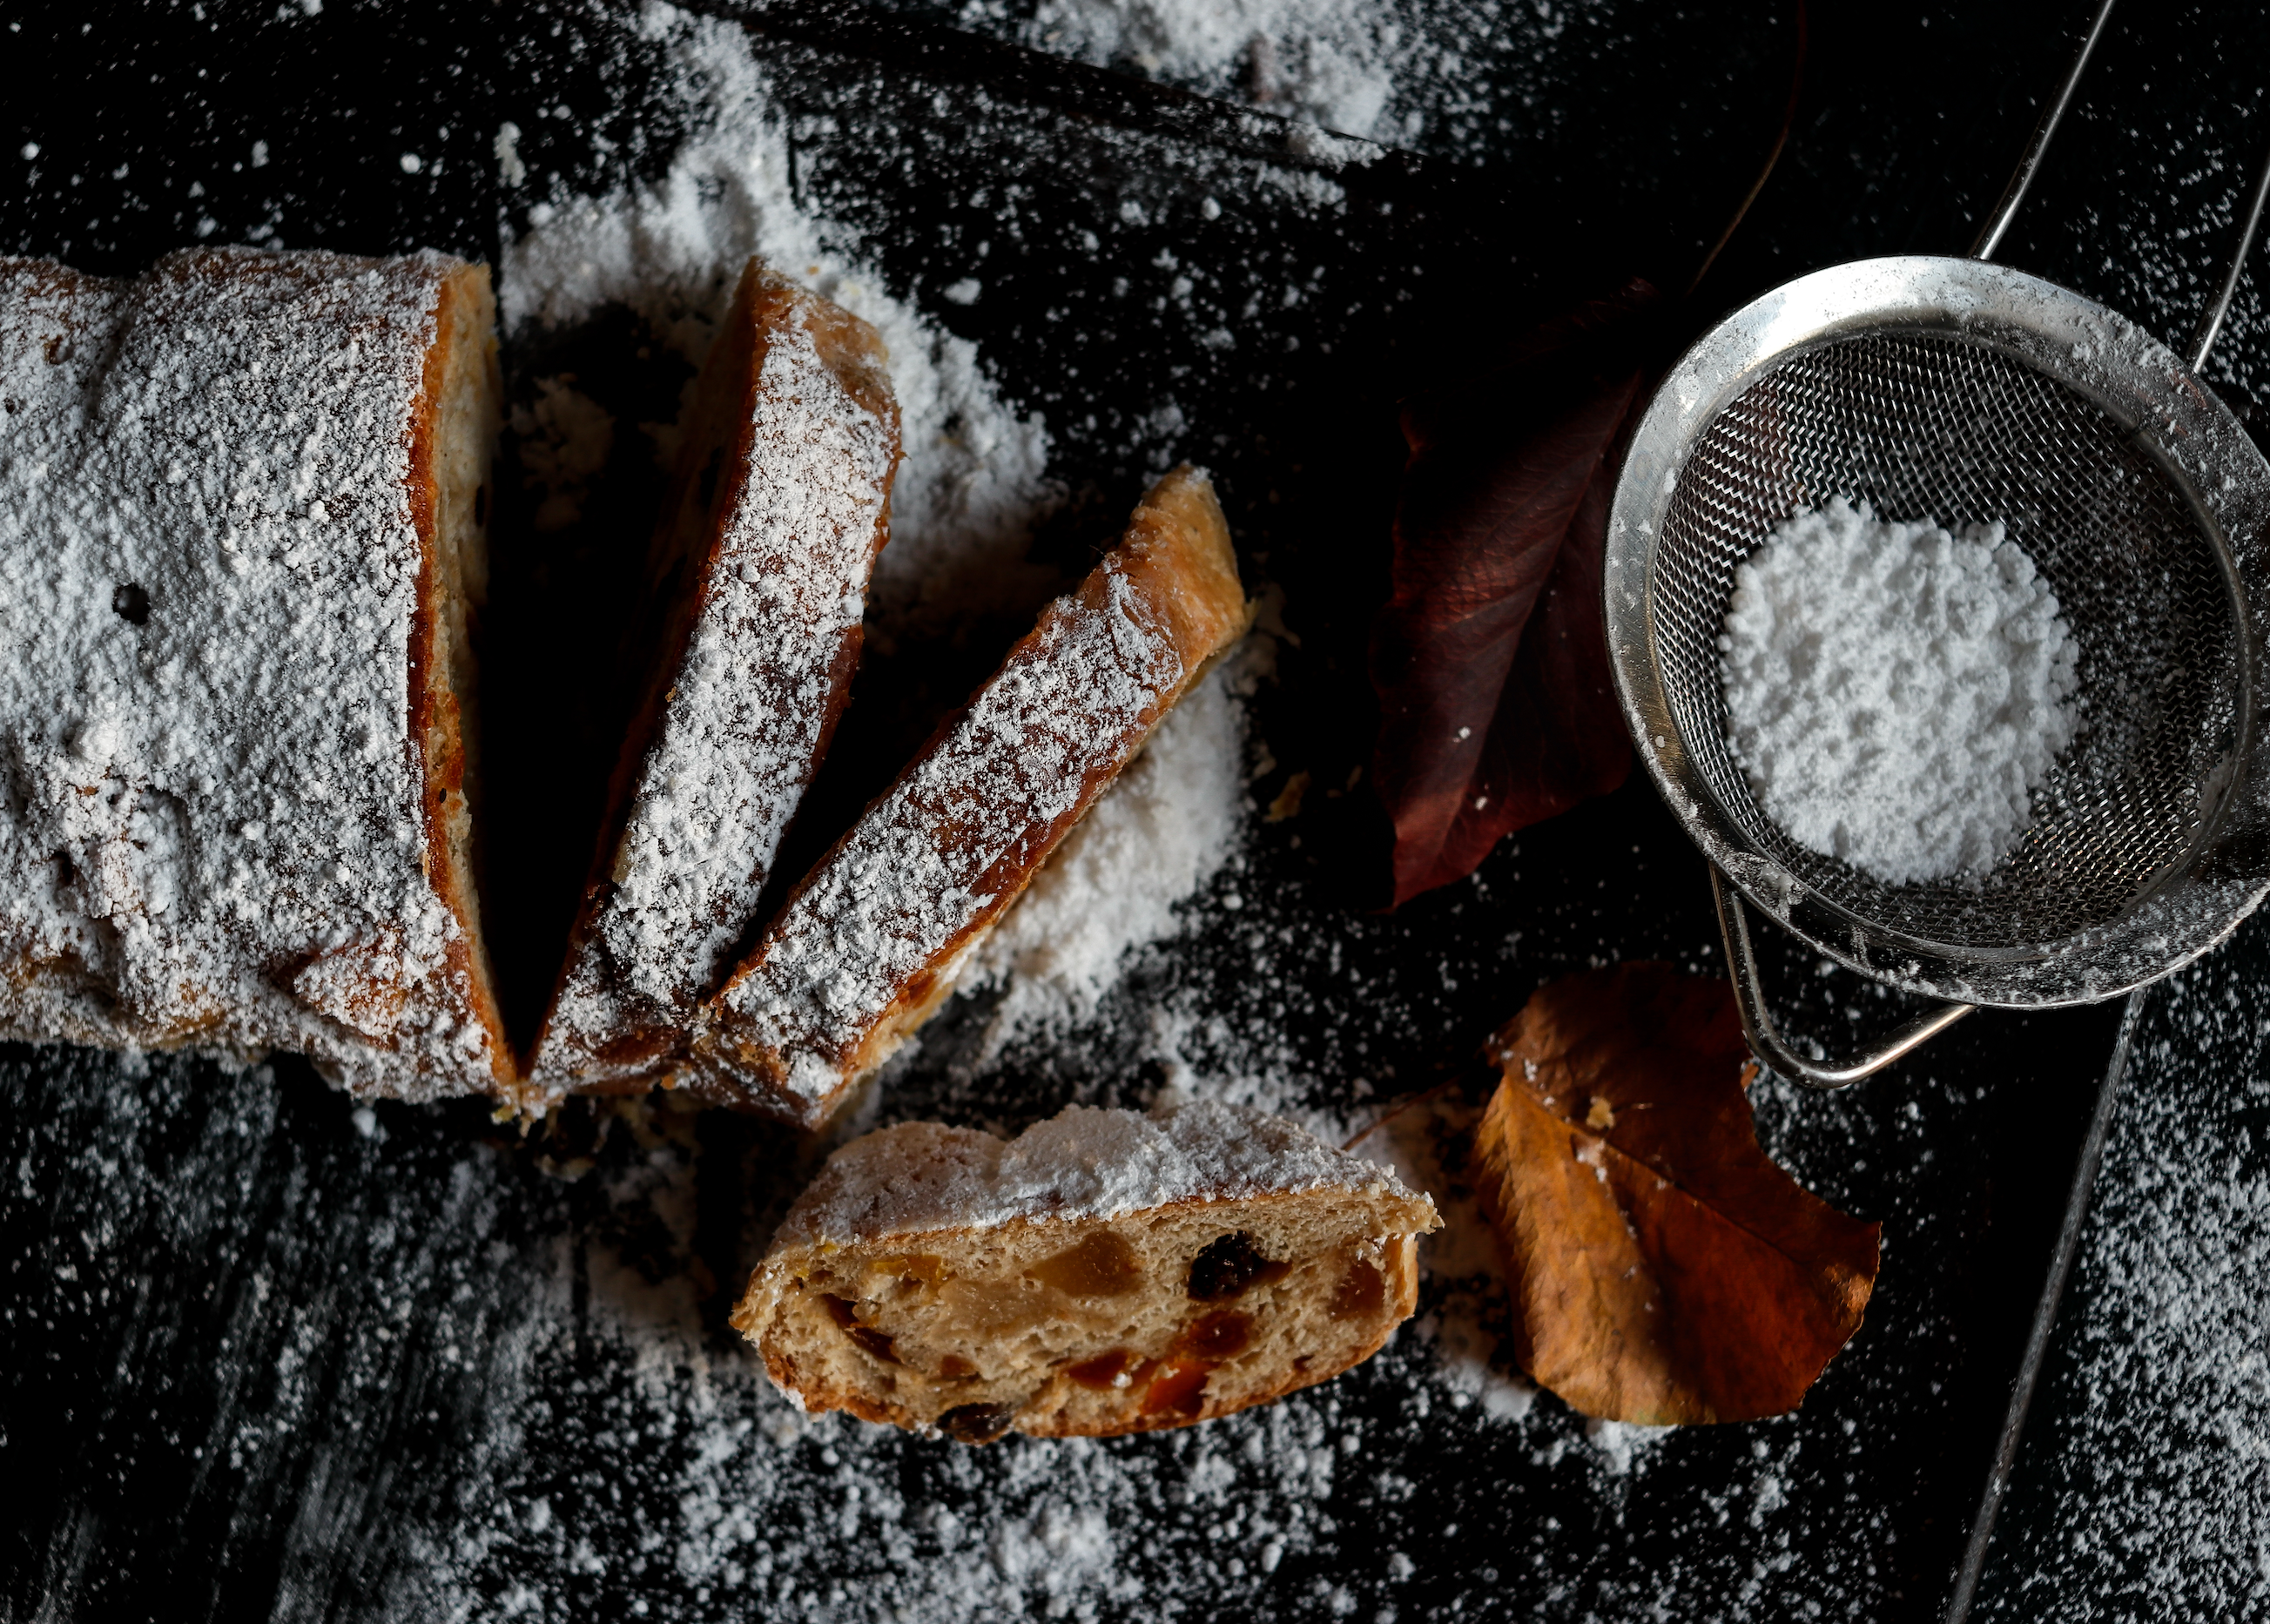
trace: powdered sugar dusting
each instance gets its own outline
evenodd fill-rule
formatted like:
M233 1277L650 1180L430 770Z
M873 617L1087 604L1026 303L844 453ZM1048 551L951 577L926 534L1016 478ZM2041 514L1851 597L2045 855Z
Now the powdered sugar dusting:
M1122 63L1220 93L1243 78L1253 100L1277 110L1357 136L1373 135L1392 93L1400 32L1384 8L1364 0L1042 0L1027 29L1029 37L1054 50L1102 63Z
M1840 498L1785 521L1740 568L1721 644L1730 741L1764 811L1800 844L1897 884L1990 869L2032 822L2030 795L2073 734L2076 646L2049 585L1997 522L1953 534L1930 521L1891 521Z
M797 1243L845 1242L948 1228L995 1227L1019 1220L1047 1221L1109 1219L1191 1200L1231 1199L1331 1188L1414 1198L1385 1168L1331 1147L1287 1120L1249 1108L1202 1101L1143 1113L1074 1106L1006 1142L986 1133L924 1123L901 1123L864 1137L837 1152L783 1222L779 1239Z
M2262 924L2258 919L2229 950L2185 970L2149 995L2044 1378L2028 1424L2021 1466L1998 1527L1978 1616L2000 1620L2059 1619L2105 1624L2153 1610L2167 1617L2229 1619L2259 1617L2270 1604L2270 1301L2261 1285L2270 1268L2270 1178L2258 1128L2270 1086L2263 1060L2270 1010Z
M1463 26L1427 28L1411 4L1376 0L1043 0L1023 19L996 0L969 0L961 11L964 24L1009 33L1027 46L1104 65L1131 68L1205 93L1243 99L1275 114L1363 137L1410 140L1447 115L1489 104L1466 83L1469 65L1450 41L1477 28L1470 13L1459 18Z
M27 261L0 267L0 386L10 405L0 458L0 742L6 788L0 828L0 933L11 958L43 972L6 993L4 1025L25 1035L130 1045L185 1041L242 1051L279 1047L311 1053L356 1088L420 1096L487 1086L491 1040L472 1011L463 931L425 873L423 742L411 737L412 635L422 554L409 492L411 426L434 335L441 280L457 263L430 254L397 262L220 251L172 256L135 283L104 285Z

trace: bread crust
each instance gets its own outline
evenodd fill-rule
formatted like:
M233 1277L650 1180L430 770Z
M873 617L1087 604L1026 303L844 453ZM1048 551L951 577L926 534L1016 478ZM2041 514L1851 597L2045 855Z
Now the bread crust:
M473 433L483 450L493 450L498 432L501 389L493 295L486 267L459 263L441 273L434 306L434 341L426 355L419 398L412 410L407 491L420 550L410 645L408 748L421 778L426 875L460 930L443 945L451 978L464 986L469 1012L487 1035L493 1079L499 1094L512 1098L519 1072L494 994L494 973L481 923L472 797L478 790L478 717L471 643L486 582L486 534L478 535L472 559L462 558L449 530L485 531L485 515L468 513L464 471L444 469L445 415L471 396L480 419ZM475 484L486 484L488 470L483 465Z
M682 1083L706 1098L809 1128L826 1121L857 1080L880 1065L949 996L961 966L1176 701L1243 635L1250 621L1224 517L1206 476L1183 465L1147 493L1119 543L1071 596L1053 603L963 710L945 721L921 753L799 884L758 944L703 1012Z

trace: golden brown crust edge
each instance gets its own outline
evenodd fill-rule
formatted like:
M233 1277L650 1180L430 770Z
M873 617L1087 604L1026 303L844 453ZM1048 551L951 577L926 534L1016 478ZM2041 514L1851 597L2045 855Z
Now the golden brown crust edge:
M1253 609L1244 597L1227 521L1209 478L1185 463L1160 478L1138 506L1118 549L1129 577L1169 627L1186 668L1183 683L1164 700L1161 709L1170 707L1210 664L1241 637L1250 623Z
M458 690L457 672L471 671L470 651L453 644L471 635L471 603L454 627L441 609L441 593L478 590L484 583L465 576L445 582L441 527L459 519L438 465L441 414L461 389L483 390L492 444L499 382L493 299L487 266L462 263L444 277L438 290L434 333L412 419L408 495L421 551L410 654L410 744L421 759L427 872L434 891L460 926L446 950L451 980L470 989L471 1012L487 1032L492 1079L499 1094L512 1096L519 1072L495 997L493 971L481 922L478 878L471 864L468 781L478 773L478 716L467 716ZM483 370L477 380L458 374L468 360ZM468 357L465 340L477 334L478 348Z

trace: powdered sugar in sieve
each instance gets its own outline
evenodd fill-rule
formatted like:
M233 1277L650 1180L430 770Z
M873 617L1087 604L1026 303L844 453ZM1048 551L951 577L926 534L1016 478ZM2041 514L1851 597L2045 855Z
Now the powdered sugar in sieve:
M1762 810L1798 843L1895 885L1989 871L2032 823L2032 795L2074 732L2077 643L2050 584L1999 521L1946 529L1929 520L1878 519L1868 504L1838 498L1784 520L1734 573L1732 598L1719 641L1729 745Z

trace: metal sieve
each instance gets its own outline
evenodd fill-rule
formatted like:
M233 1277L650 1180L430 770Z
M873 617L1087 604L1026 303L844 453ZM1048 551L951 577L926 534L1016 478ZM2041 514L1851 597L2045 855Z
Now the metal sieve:
M2263 738L2263 607L2270 598L2270 467L2238 421L2198 376L2252 237L2252 219L2188 363L2133 323L2070 290L1980 258L1900 256L1844 264L1797 279L1742 307L1703 336L1668 374L1639 424L1614 496L1606 547L1605 614L1620 696L1640 757L1712 865L1731 967L1751 1044L1774 1070L1818 1086L1840 1086L1888 1064L1979 1004L2025 1009L2108 998L2162 976L2222 940L2270 889L2270 742ZM1835 496L1866 501L1886 518L2003 523L2051 583L2078 646L2080 732L2033 795L2033 825L1991 871L1940 881L1891 885L1796 842L1762 810L1728 743L1718 645L1738 567L1782 520ZM1745 900L1821 953L1881 983L1947 1002L1868 1054L1836 1064L1800 1057L1778 1034L1760 988ZM2086 46L1977 251L1999 240L2088 56Z

